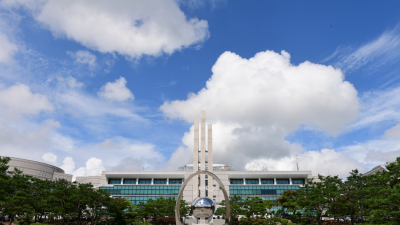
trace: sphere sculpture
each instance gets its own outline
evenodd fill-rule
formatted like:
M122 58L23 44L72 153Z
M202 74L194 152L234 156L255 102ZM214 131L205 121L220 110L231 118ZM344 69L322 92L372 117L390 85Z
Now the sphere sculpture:
M194 217L198 220L202 217L203 217L207 220L212 216L215 209L214 201L208 198L196 198L192 203L191 207L193 214Z
M183 191L186 186L190 180L194 177L198 175L203 174L210 176L215 179L220 186L221 189L223 193L226 205L226 214L225 225L230 225L231 214L230 213L229 195L226 191L224 186L218 177L214 174L208 171L197 171L191 175L184 181L180 190L178 194L175 209L175 211L176 225L182 225L180 219L180 207L181 199L183 195Z

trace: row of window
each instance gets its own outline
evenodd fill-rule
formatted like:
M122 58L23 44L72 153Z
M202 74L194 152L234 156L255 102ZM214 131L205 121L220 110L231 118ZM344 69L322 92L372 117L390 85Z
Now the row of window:
M178 190L182 187L179 185L164 186L152 185L115 185L112 187L100 187L100 189L113 190L121 190L123 189L128 190L126 189L135 190Z
M153 185L154 184L167 184L167 179L154 179ZM123 180L119 178L117 179L110 179L108 180L108 184L121 184L121 180ZM182 179L169 179L169 184L182 184ZM136 179L124 179L123 182L123 184L136 184ZM139 179L138 184L151 184L151 179Z
M244 184L244 180L242 179L230 179L230 184ZM246 184L259 184L259 179L245 179ZM276 179L276 183L279 184L290 184L290 183L289 179ZM274 184L274 179L261 179L261 184ZM304 184L304 179L292 179L292 184Z
M273 186L271 185L265 186L261 185L255 186L249 186L245 185L247 186L229 186L229 189L232 190L256 190L267 189L274 190L278 189L289 190L296 190L300 188L299 186L295 185L291 186L291 185L284 186L274 185Z
M151 200L155 200L160 197L162 196L114 196L112 197L115 198L125 198L131 201L133 204L138 205L141 203L139 202L147 203L148 200L153 199ZM172 199L176 200L176 197L167 197L163 196L165 198L174 198Z
M168 189L160 190L129 190L111 189L106 190L111 194L109 195L178 195L179 191L180 190L166 190Z

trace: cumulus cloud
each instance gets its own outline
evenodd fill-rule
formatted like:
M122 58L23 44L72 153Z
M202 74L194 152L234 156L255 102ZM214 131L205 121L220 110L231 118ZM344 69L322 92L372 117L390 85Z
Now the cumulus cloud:
M342 132L347 124L353 122L357 117L360 106L358 101L357 92L351 83L345 81L341 71L330 66L319 65L307 61L296 66L290 63L290 55L284 51L279 54L272 51L259 52L252 59L244 59L234 53L228 52L223 53L212 68L213 74L204 87L197 94L191 93L186 100L180 100L165 102L160 108L168 118L180 119L190 122L199 117L201 109L206 111L209 122L214 124L213 129L215 137L214 150L215 162L228 163L240 169L244 168L246 163L258 158L265 158L278 159L295 154L303 150L300 145L293 144L285 140L288 135L305 125L312 129L325 132L332 135L337 135ZM193 139L193 129L183 136L183 144L189 147L187 152L191 152ZM171 162L175 160L174 153L171 158ZM177 151L183 151L180 147Z
M86 64L90 67L88 68L94 69L96 65L96 56L88 51L78 51L74 53L72 52L68 52L68 53L71 57L75 59L75 61L79 63Z
M397 125L385 131L384 136L386 138L395 138L400 139L400 124L397 124Z
M87 160L85 167L81 167L74 171L75 167L75 163L72 157L66 157L63 162L63 164L61 167L65 172L65 173L74 175L73 176L73 181L75 180L77 176L99 176L104 169L105 171L102 160L97 158L93 157Z
M14 113L33 114L37 114L42 111L52 111L54 108L52 104L48 101L47 97L41 94L36 94L32 93L27 85L21 84L16 84L4 90L0 90L0 108L6 108L13 111Z
M10 42L7 36L3 34L0 34L0 63L9 63L12 59L13 54L18 50L18 48L16 44Z
M181 11L177 2L173 0L135 1L127 1L119 0L110 2L105 0L95 0L83 1L74 0L70 1L5 1L3 5L13 6L22 5L33 11L33 17L47 28L57 37L66 37L75 41L91 49L106 53L111 53L115 52L133 58L137 58L144 55L157 56L163 53L169 54L187 47L201 43L207 39L209 35L207 21L194 18L187 18L183 12Z
M59 167L62 168L66 174L73 174L73 172L75 168L75 163L72 157L65 157L65 160L64 158L62 166Z
M54 165L56 165L57 157L57 156L52 153L46 153L42 155L42 158L44 162Z
M338 175L343 178L347 177L351 170L357 169L361 172L366 172L366 169L364 165L347 156L341 152L330 149L323 149L320 151L310 151L304 152L299 155L300 160L299 165L299 170L304 171L311 171L315 177L318 173L325 176L330 175L334 176ZM257 159L250 162L246 164L245 169L250 170L254 167L260 167L264 166L266 168L270 171L293 171L297 169L293 157L284 157L278 160L274 159Z
M100 91L97 93L99 97L103 98L107 100L116 101L124 101L129 99L134 100L134 96L132 93L126 86L127 81L124 77L120 77L120 78L115 80L115 82L109 82L100 88Z

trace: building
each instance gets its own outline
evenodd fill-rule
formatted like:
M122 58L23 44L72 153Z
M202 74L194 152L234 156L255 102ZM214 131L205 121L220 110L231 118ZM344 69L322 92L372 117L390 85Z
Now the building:
M36 178L43 179L53 180L64 179L68 181L72 181L72 179L73 175L65 174L64 170L58 167L48 164L40 162L30 160L11 157L10 158L11 160L9 161L8 166L9 166L8 171L13 171L15 167L22 171L23 174L31 176Z
M390 164L395 162L387 162L385 163L375 167L369 171L364 174L364 176L367 176L375 174L378 172L381 172L385 170L386 171L388 171L386 167Z
M312 171L235 171L231 166L223 164L213 164L212 131L212 125L208 124L207 129L208 133L206 146L206 133L205 112L202 111L200 123L196 118L194 122L194 135L193 164L187 165L177 168L177 171L103 171L101 176L77 177L76 180L79 183L92 183L95 187L109 191L110 195L114 197L124 197L136 204L160 197L171 197L176 198L183 182L193 173L200 170L207 170L215 174L222 182L227 191L231 196L236 195L244 197L251 196L258 196L265 200L274 200L280 197L283 191L288 190L298 190L299 186L305 183L307 179L312 178ZM199 175L198 177L191 180L185 188L183 195L183 199L190 204L196 197L207 197L212 198L218 205L224 198L222 191L215 180L204 175Z

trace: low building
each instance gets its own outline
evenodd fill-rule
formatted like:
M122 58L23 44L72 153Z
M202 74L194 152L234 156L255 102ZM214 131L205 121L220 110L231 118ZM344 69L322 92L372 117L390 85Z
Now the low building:
M10 160L8 164L9 168L8 171L13 171L15 167L22 171L23 174L31 176L36 178L43 179L53 180L64 179L68 181L72 181L72 179L73 175L67 174L65 174L64 170L58 167L48 164L40 162L25 159L10 157L11 160Z

